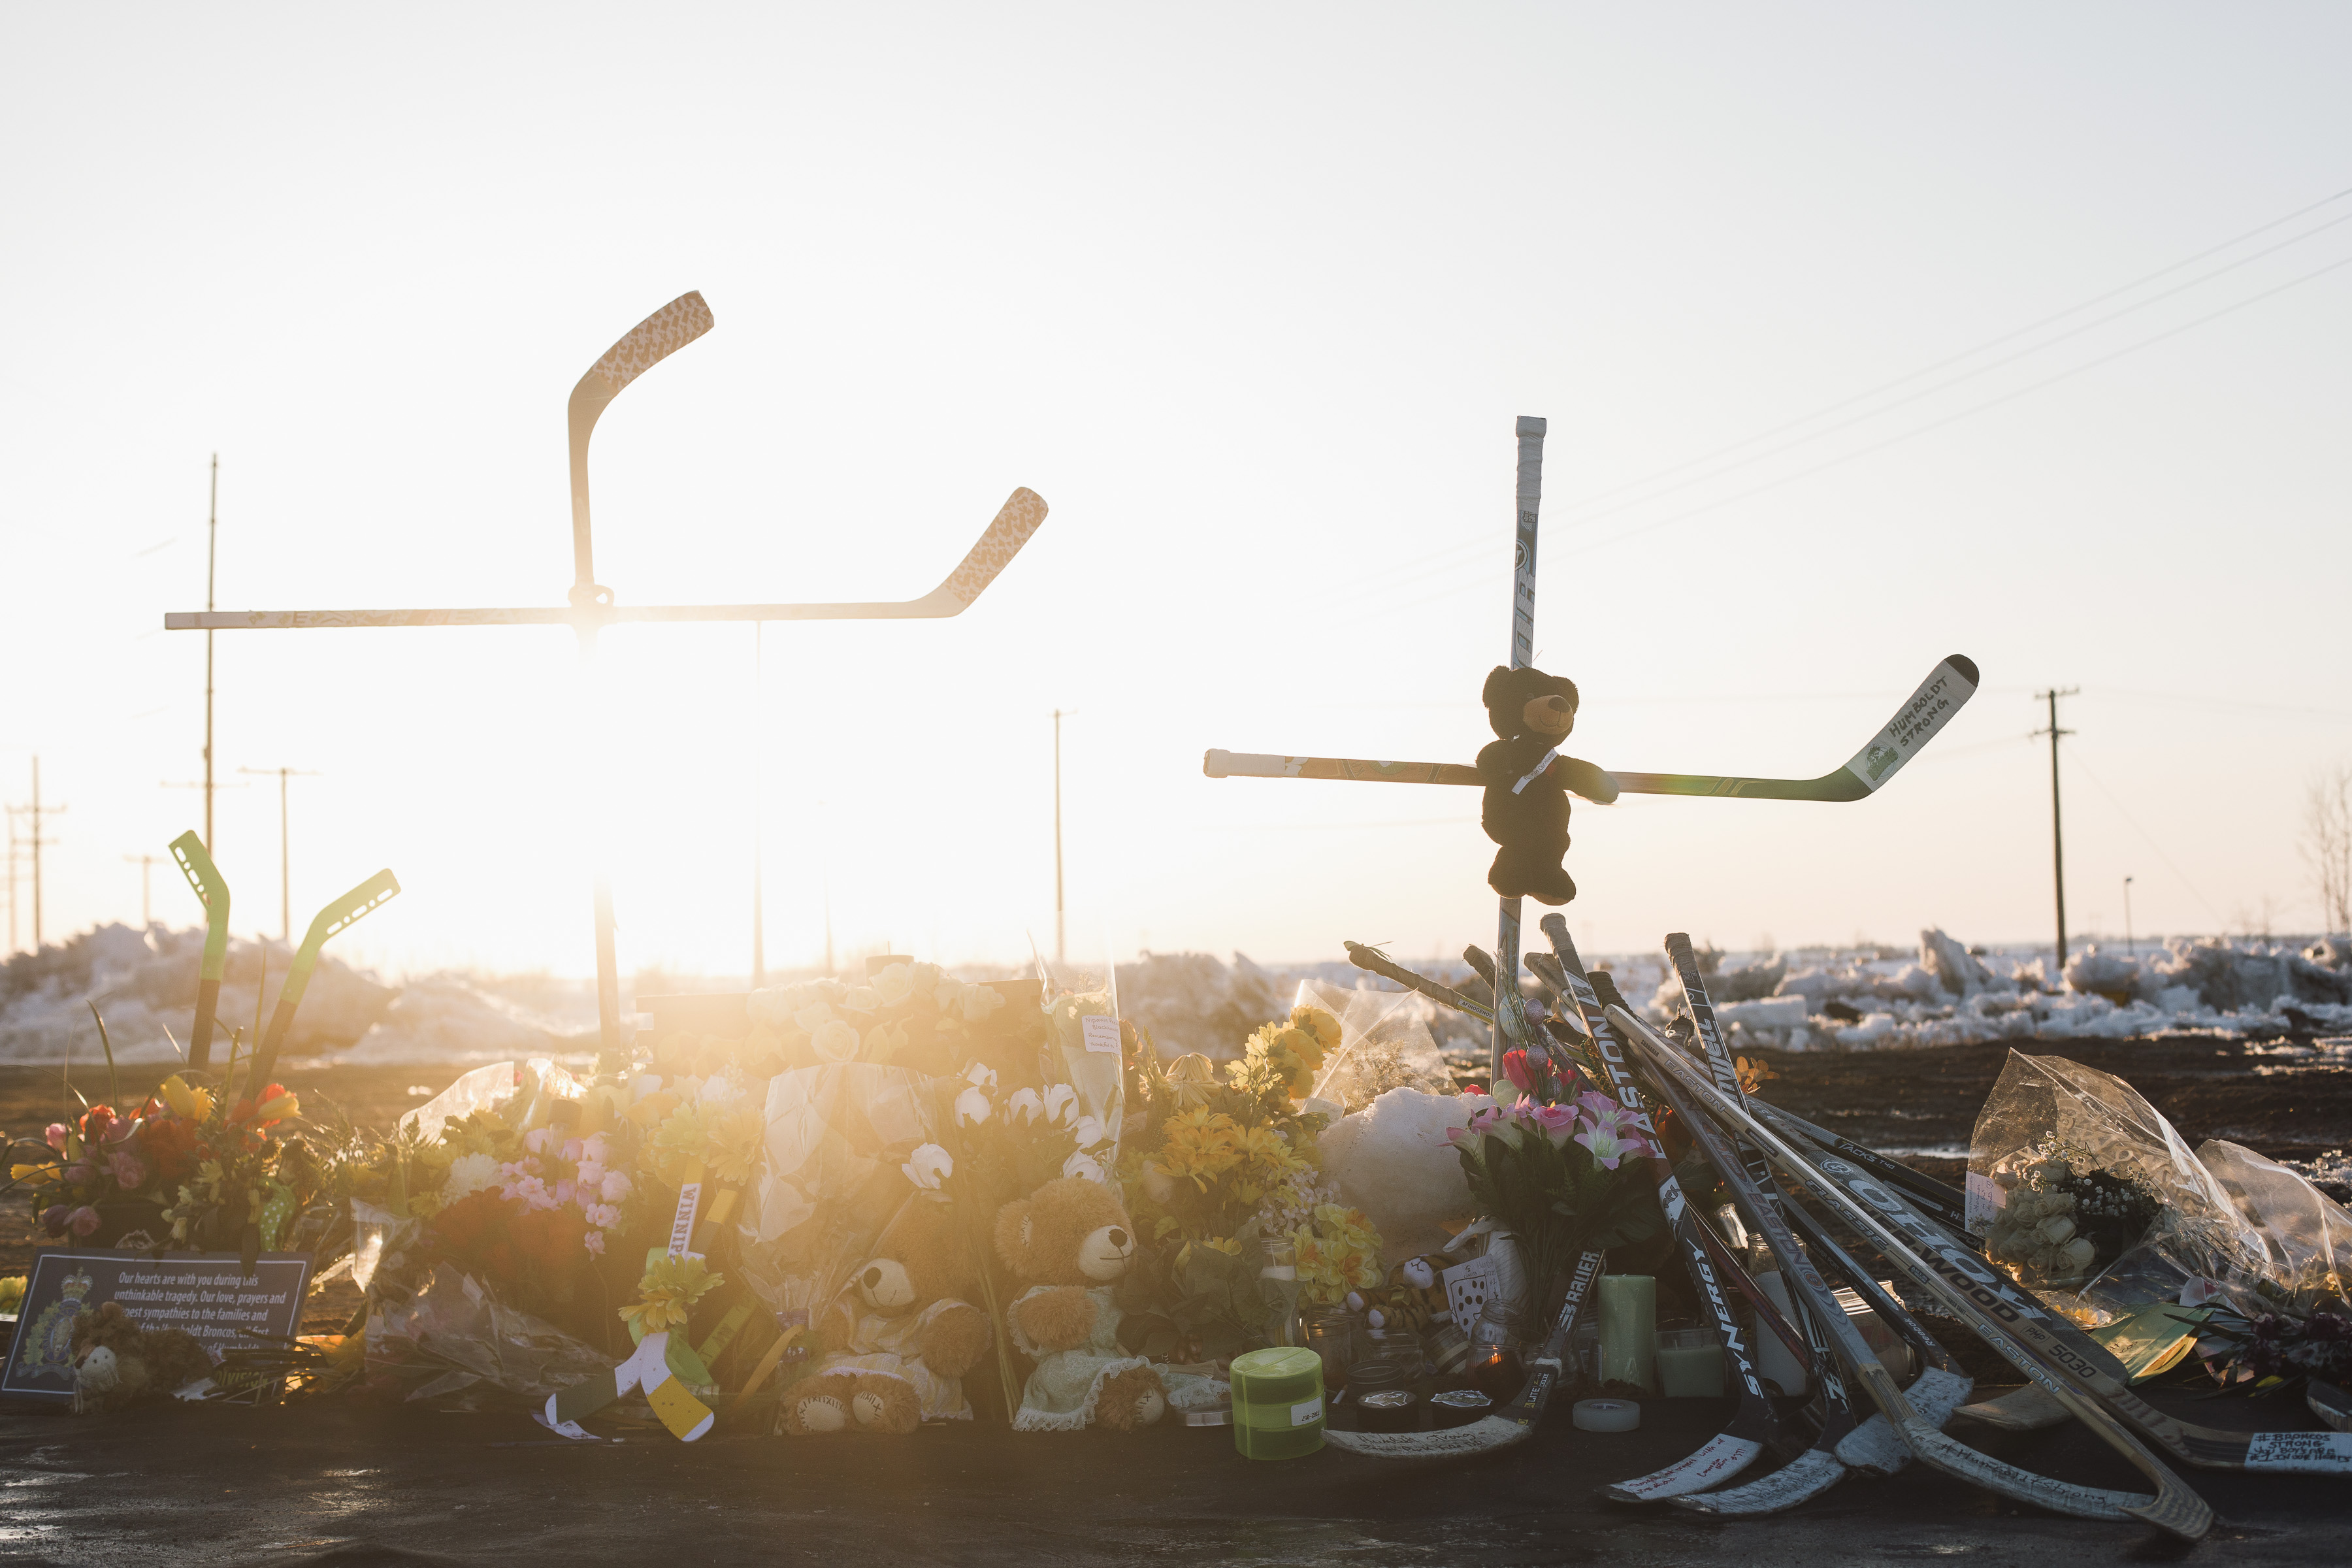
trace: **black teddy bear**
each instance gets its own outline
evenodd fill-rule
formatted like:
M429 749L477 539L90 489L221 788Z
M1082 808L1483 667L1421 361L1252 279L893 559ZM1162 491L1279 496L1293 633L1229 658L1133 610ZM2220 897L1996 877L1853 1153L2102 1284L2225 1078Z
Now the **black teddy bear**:
M1589 763L1559 754L1556 749L1572 730L1580 697L1572 681L1532 668L1495 668L1485 683L1482 699L1498 740L1480 750L1475 762L1484 784L1482 826L1500 847L1490 869L1489 887L1505 898L1531 897L1547 905L1563 905L1575 898L1577 888L1560 862L1569 846L1570 791L1604 805L1616 800L1620 789L1612 774Z

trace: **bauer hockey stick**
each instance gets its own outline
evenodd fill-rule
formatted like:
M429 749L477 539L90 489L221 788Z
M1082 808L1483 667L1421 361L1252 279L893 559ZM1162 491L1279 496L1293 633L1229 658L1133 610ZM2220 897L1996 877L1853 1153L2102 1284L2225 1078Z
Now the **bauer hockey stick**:
M1853 802L1876 793L1936 735L1973 695L1980 679L1975 663L1958 653L1942 660L1890 721L1842 766L1813 780L1612 771L1621 793L1677 795ZM1213 749L1204 753L1203 773L1208 777L1297 778L1478 786L1484 783L1475 767L1464 764L1245 753Z

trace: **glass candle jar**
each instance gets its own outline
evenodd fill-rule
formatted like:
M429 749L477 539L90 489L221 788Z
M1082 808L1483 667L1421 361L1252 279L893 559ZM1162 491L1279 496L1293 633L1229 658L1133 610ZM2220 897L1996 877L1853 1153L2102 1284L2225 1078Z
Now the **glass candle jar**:
M1315 1351L1322 1360L1324 1386L1333 1393L1347 1385L1349 1364L1354 1357L1355 1321L1342 1307L1311 1309L1304 1331L1305 1347Z
M1497 1298L1488 1298L1472 1331L1465 1375L1470 1384L1499 1404L1515 1397L1524 1381L1524 1368L1518 1347L1521 1337L1519 1321Z

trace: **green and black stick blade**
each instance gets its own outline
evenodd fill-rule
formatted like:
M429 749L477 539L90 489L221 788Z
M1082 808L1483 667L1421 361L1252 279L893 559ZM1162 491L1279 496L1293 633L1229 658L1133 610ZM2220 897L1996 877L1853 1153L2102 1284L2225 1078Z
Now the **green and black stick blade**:
M1612 771L1622 793L1730 798L1808 800L1838 803L1861 800L1878 791L1936 735L1974 694L1980 681L1978 668L1967 656L1955 654L1941 661L1892 720L1842 766L1816 779L1790 779ZM1475 767L1464 764L1245 753L1213 749L1204 753L1203 773L1208 777L1276 777L1477 786L1483 783Z
M206 936L201 963L194 1017L187 1058L189 1068L203 1071L207 1066L229 938L230 896L228 887L212 860L200 836L192 829L171 842L169 849L206 910Z
M273 1014L246 1079L256 1093L266 1084L326 941L400 892L400 888L390 868L383 869L326 906L313 920L283 982Z

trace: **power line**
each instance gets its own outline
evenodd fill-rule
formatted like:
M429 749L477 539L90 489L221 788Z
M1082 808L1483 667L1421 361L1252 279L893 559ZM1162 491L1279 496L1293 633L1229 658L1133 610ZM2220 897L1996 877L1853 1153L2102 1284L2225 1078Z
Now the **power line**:
M2078 748L2070 757L2074 766L2093 783L2110 802L2116 810L2206 910L2219 931L2224 923L2221 916L2165 851L2160 842L2144 827L2084 760Z
M2053 817L2053 883L2055 898L2057 975L2062 977L2067 962L2067 942L2063 860L2063 844L2059 782L2059 740L2074 732L2059 727L2057 706L2058 699L2079 694L2079 688L2052 689L2035 694L2036 700L2048 701L2049 728L2032 732L2037 736L2047 734L2051 742L2051 776Z

